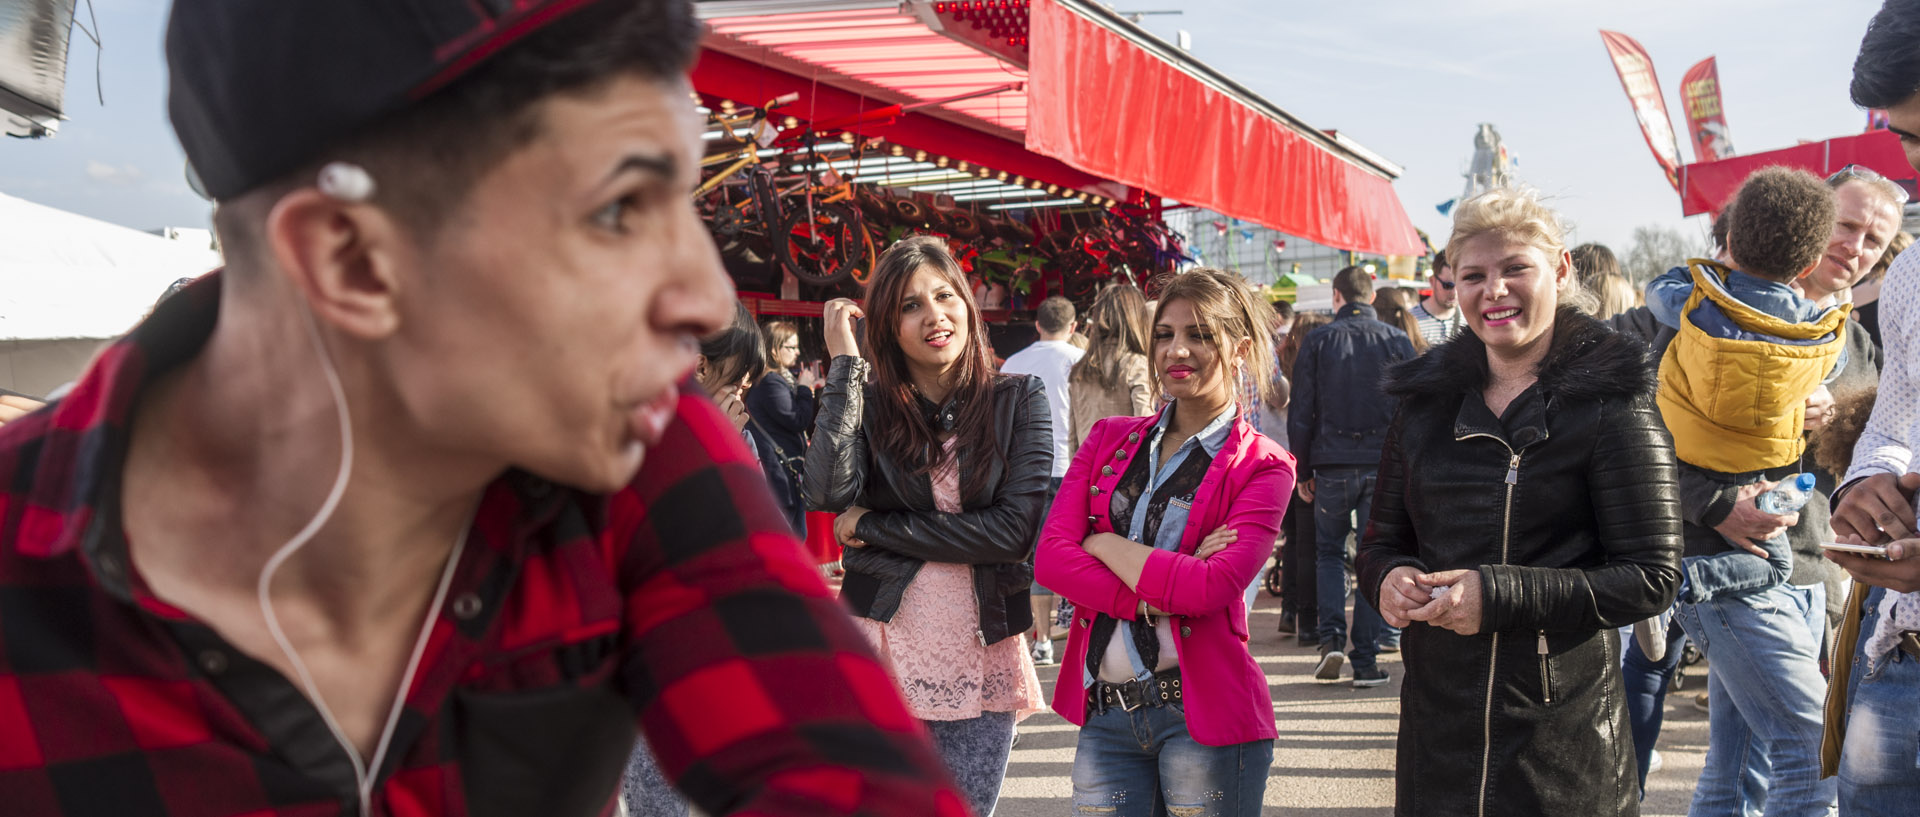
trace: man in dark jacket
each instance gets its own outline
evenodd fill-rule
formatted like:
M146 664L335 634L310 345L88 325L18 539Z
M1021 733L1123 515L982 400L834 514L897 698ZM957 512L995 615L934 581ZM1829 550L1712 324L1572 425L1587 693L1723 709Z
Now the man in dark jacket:
M1306 335L1295 364L1289 434L1301 473L1313 476L1299 483L1299 498L1314 504L1321 659L1315 669L1316 680L1337 681L1346 654L1347 539L1354 529L1355 513L1363 526L1371 510L1377 465L1395 404L1380 389L1389 366L1416 356L1406 332L1377 320L1371 274L1351 265L1337 273L1333 282L1336 319ZM1383 685L1388 677L1375 663L1385 622L1363 597L1355 596L1352 658L1356 688Z

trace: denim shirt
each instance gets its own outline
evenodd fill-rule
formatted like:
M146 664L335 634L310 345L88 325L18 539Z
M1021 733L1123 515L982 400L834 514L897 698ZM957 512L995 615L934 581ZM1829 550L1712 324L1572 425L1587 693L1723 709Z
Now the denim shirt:
M1815 302L1803 297L1789 286L1735 270L1730 269L1723 286L1739 302L1770 316L1793 323L1806 323L1819 319L1826 311ZM1672 269L1650 282L1645 289L1646 306L1658 322L1676 331L1681 328L1682 313L1695 288L1690 267L1680 266ZM1695 323L1715 337L1758 341L1786 345L1812 345L1831 341L1831 336L1809 341L1790 340L1743 330L1718 308L1708 309L1704 303L1695 314ZM1840 357L1823 381L1830 382L1844 370L1848 355L1843 345Z
M1163 411L1141 450L1148 456L1148 482L1139 501L1134 504L1127 537L1137 543L1142 539L1151 497L1178 469L1194 449L1203 448L1210 457L1217 457L1224 446L1237 413L1237 407L1231 406L1195 435L1187 440L1164 462L1158 462L1160 446L1173 412L1171 405ZM1157 549L1177 552L1186 529L1190 508L1176 499L1167 503L1154 541L1148 544ZM1152 678L1153 668L1146 667L1133 642L1132 622L1121 619L1112 640L1124 646L1137 680L1145 681ZM1096 678L1083 667L1083 685L1090 687Z

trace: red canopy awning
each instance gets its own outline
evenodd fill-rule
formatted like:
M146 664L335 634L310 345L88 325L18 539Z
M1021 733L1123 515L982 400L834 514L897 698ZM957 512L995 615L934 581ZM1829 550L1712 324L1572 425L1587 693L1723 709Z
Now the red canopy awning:
M1245 89L1220 87L1220 77L1198 72L1192 63L1176 65L1089 16L1056 0L1036 0L1032 6L1026 147L1086 171L1333 247L1383 254L1420 255L1426 251L1387 176L1346 156L1332 137L1290 120Z
M1419 255L1425 249L1390 184L1399 169L1348 139L1317 130L1106 10L1081 0L1031 0L1030 36L983 44L978 20L956 22L956 9L1009 26L1021 3L935 3L918 0L711 0L698 6L711 31L693 79L702 93L753 103L797 90L805 101L781 112L992 169L1001 182L1053 185L1099 197L1139 201L1139 191L1214 210L1335 248L1382 254ZM864 122L860 114L889 105L906 106L905 112Z
M1898 136L1890 131L1879 130L1771 151L1682 166L1681 175L1683 213L1689 216L1702 213L1717 213L1753 171L1770 166L1782 166L1803 169L1825 178L1853 163L1869 168L1899 183L1911 193L1915 190L1917 174L1908 162Z

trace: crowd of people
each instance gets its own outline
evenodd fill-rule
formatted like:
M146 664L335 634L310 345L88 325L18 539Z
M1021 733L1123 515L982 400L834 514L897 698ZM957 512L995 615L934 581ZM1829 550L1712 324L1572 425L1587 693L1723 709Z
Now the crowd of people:
M1321 652L1312 677L1370 688L1390 680L1377 656L1404 649L1397 789L1403 813L1634 813L1653 767L1666 692L1688 643L1713 661L1704 702L1713 734L1692 813L1831 813L1840 783L1821 776L1823 649L1840 636L1842 570L1819 547L1837 535L1824 510L1866 425L1884 354L1846 300L1872 276L1879 297L1899 245L1900 187L1857 167L1825 180L1775 167L1753 174L1715 222L1715 251L1633 290L1605 245L1566 246L1560 218L1531 192L1501 189L1464 201L1422 293L1349 266L1332 277L1332 315L1261 302L1236 274L1198 268L1151 282L1154 301L1126 282L1100 289L1085 316L1056 296L1035 309L1035 342L997 364L953 260L939 240L911 239L886 253L864 306L836 300L825 311L830 365L805 469L809 508L836 512L848 570L844 595L978 812L991 812L1018 719L1035 710L1034 666L1054 663L1054 593L1067 634L1052 709L1080 728L1073 773L1075 807L1146 815L1154 802L1223 814L1257 814L1273 749L1272 700L1246 646L1252 587L1279 541L1283 631ZM1755 500L1798 476L1812 446L1827 450L1804 511L1767 509ZM766 343L791 342L788 324L773 323ZM771 484L782 483L776 460L762 459Z
M1713 251L1636 287L1605 245L1573 246L1560 218L1536 193L1501 187L1464 200L1424 282L1381 281L1359 265L1333 275L1331 314L1266 301L1240 275L1203 266L1035 306L1032 344L1002 359L959 260L939 237L906 237L881 252L862 298L826 302L817 338L791 321L760 322L737 300L686 197L699 163L682 121L698 28L689 2L525 2L514 24L470 30L352 3L175 0L167 43L175 131L212 197L228 266L173 293L52 404L0 397L5 516L0 538L0 810L23 814L556 814L993 814L1021 719L1049 707L1076 728L1070 809L1079 815L1259 815L1280 734L1266 673L1249 649L1252 597L1276 555L1284 633L1319 651L1312 679L1375 688L1393 680L1380 655L1401 652L1397 814L1637 815L1674 674L1689 649L1707 656L1709 744L1691 815L1909 815L1920 798L1920 461L1920 257L1901 227L1908 191L1871 170L1754 172L1715 219ZM1920 170L1920 1L1890 0L1869 25L1854 68L1853 101L1884 110ZM831 578L797 545L820 512L845 553ZM249 37L271 16L324 42L360 37L352 54ZM1036 668L1058 664L1051 702Z

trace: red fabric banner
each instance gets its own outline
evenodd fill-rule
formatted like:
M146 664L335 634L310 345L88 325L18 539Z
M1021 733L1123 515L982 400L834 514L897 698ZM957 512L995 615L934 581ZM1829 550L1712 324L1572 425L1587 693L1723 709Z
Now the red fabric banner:
M1730 158L1735 154L1728 132L1717 74L1716 57L1708 57L1690 68L1683 77L1681 88L1688 124L1688 128L1695 150L1696 162L1709 162Z
M1854 163L1872 169L1900 184L1911 194L1916 190L1916 172L1907 161L1899 137L1892 132L1882 130L1717 161L1687 165L1683 169L1682 206L1685 215L1718 212L1751 173L1763 167L1780 166L1803 169L1824 178Z
M1032 4L1026 147L1083 171L1333 247L1385 255L1421 255L1425 250L1390 181L1332 152L1283 123L1052 0L1037 0Z
M1617 32L1602 30L1600 33L1632 106L1646 142L1676 191L1681 188L1677 169L1681 163L1676 138L1652 62L1644 48L1632 38Z

